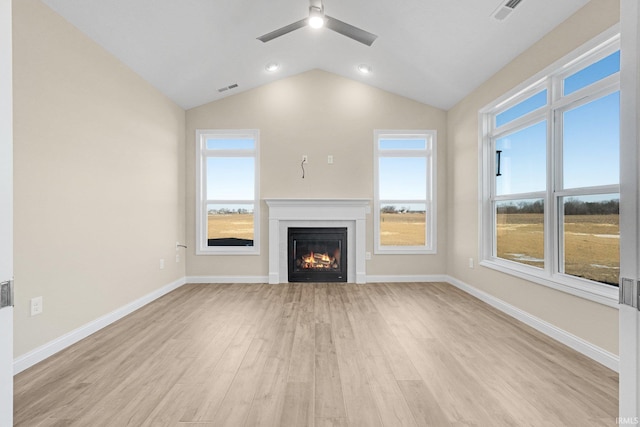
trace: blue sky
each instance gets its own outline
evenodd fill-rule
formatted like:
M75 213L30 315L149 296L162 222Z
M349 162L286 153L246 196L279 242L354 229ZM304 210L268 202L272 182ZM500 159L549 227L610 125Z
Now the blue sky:
M568 111L564 113L563 147L564 189L614 184L619 183L619 92L607 96ZM495 149L503 151L500 155L502 176L496 178L496 190L498 195L513 194L545 190L546 182L546 120L497 140Z
M424 200L426 197L426 162L425 158L415 157L381 157L379 160L379 197L381 200L388 199L395 199Z
M563 112L563 188L567 189L592 186L619 184L619 93L617 92ZM502 150L500 155L502 176L496 178L496 190L498 195L514 194L545 190L546 182L546 122L543 121L496 140L496 150ZM619 70L619 52L616 52L589 66L564 79L563 94L570 94ZM546 89L500 114L496 118L496 126L507 123L546 104Z

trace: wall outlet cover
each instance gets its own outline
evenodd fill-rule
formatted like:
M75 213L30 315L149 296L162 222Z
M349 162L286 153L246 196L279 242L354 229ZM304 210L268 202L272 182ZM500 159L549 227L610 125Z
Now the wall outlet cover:
M31 305L30 306L30 310L31 316L40 315L43 311L43 298L44 297L41 296L33 298L30 301Z

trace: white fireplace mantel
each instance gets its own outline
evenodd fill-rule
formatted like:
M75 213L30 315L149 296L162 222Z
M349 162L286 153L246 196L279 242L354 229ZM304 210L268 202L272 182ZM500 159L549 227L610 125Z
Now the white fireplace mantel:
M289 227L347 227L347 281L351 283L366 283L366 265L365 261L366 243L366 235L365 224L366 216L370 211L369 199L265 199L269 212L269 284L288 283L287 252L287 231Z

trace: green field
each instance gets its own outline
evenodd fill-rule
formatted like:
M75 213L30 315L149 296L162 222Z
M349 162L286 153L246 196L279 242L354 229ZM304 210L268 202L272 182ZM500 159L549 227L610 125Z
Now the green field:
M565 273L605 283L617 284L619 273L619 215L565 215L564 230L564 263ZM515 261L539 267L544 267L543 214L518 213L514 214L497 214L497 253L498 257Z

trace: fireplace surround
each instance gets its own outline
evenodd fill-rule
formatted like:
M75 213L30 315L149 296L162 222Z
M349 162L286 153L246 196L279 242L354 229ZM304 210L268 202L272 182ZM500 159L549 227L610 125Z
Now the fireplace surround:
M369 199L264 199L268 207L269 229L269 284L288 283L288 229L304 227L323 228L346 228L347 234L346 281L350 283L366 283L366 265L365 261L366 243L366 215L370 213Z

